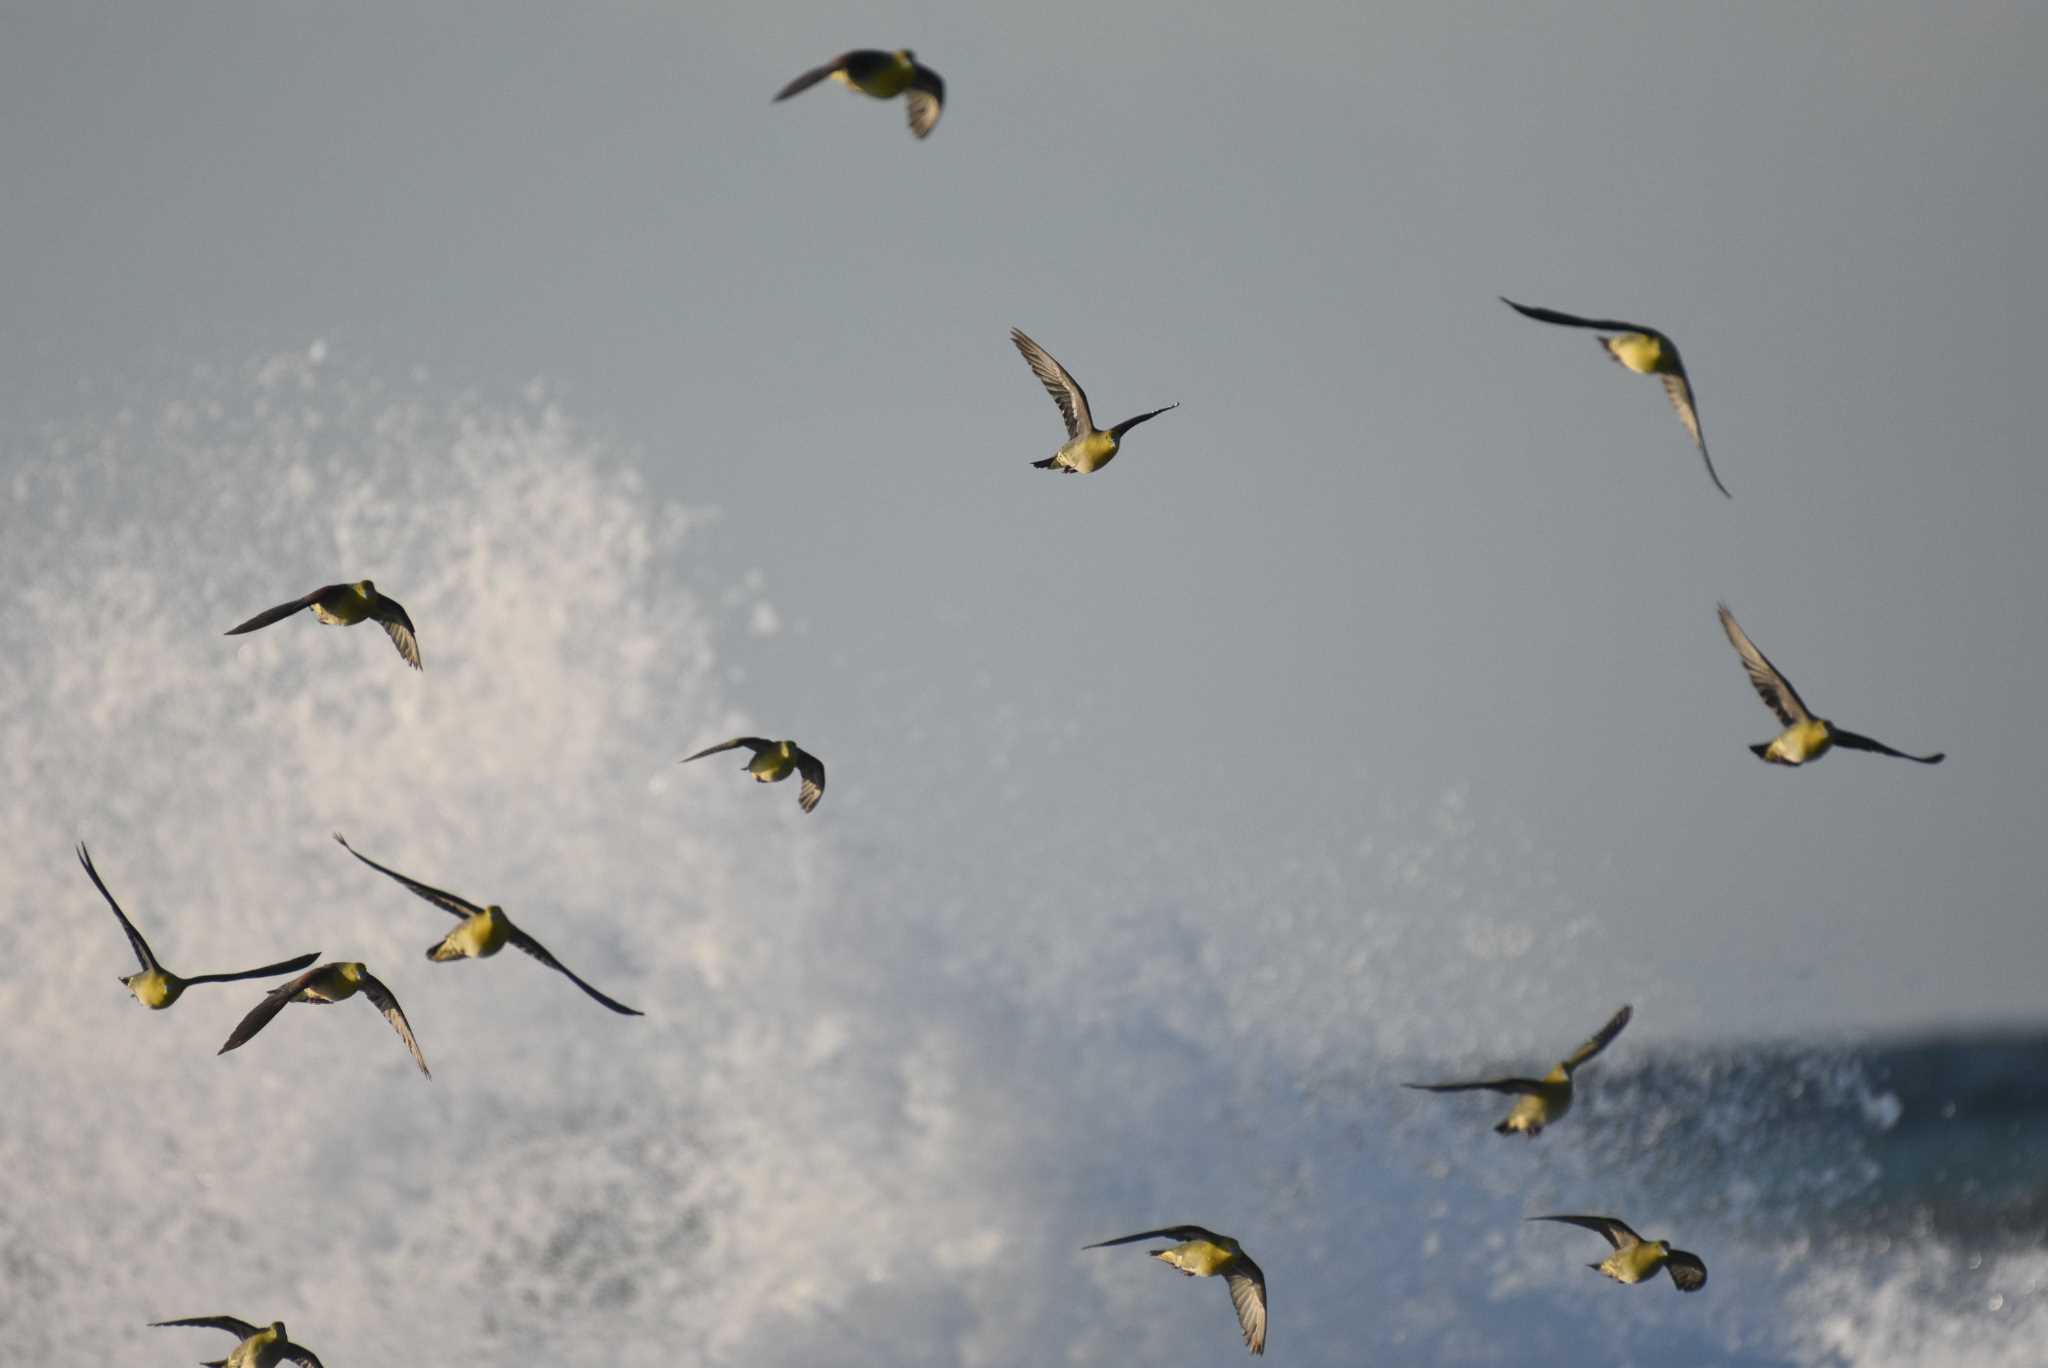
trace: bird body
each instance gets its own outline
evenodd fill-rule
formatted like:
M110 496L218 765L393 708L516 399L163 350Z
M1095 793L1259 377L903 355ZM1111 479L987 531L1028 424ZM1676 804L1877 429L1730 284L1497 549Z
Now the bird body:
M1151 1255L1191 1277L1223 1276L1238 1316L1245 1344L1253 1355L1263 1355L1267 1323L1267 1295L1262 1271L1234 1238L1196 1226L1182 1226L1141 1232L1084 1246L1093 1249L1159 1238L1179 1241L1171 1247L1149 1251Z
M370 619L382 624L402 658L414 669L422 668L414 627L402 605L378 592L372 580L324 586L298 599L273 607L226 631L228 636L256 631L308 608L322 624L350 626Z
M489 958L510 944L568 978L594 1000L621 1015L643 1014L605 995L564 966L542 944L516 925L499 905L480 906L458 896L413 879L358 853L339 832L333 834L337 842L359 861L399 883L417 895L461 920L457 927L425 952L435 963L464 958Z
M1056 470L1066 473L1092 473L1106 465L1118 453L1123 435L1132 428L1178 406L1174 404L1129 418L1107 430L1095 429L1086 394L1065 367L1020 330L1013 327L1010 338L1061 411L1069 439L1048 458L1032 463L1035 468Z
M163 1010L176 1002L188 987L202 983L234 981L297 972L317 960L318 951L289 960L249 970L227 973L182 977L162 967L143 937L129 920L101 879L84 844L80 842L77 852L82 865L122 926L141 965L138 973L117 977L142 1005L153 1010Z
M322 1368L320 1361L311 1351L290 1341L284 1324L280 1320L262 1328L230 1316L208 1316L152 1323L153 1327L191 1327L219 1329L238 1336L240 1342L226 1358L209 1364L206 1368L274 1368L288 1361L304 1368Z
M1568 1113L1574 1100L1574 1071L1602 1051L1632 1019L1632 1007L1625 1004L1602 1028L1541 1078L1504 1077L1490 1080L1436 1084L1403 1084L1412 1089L1436 1092L1484 1090L1515 1094L1517 1099L1509 1114L1493 1128L1499 1135L1522 1134L1532 1139Z
M741 747L749 748L753 755L744 769L759 783L781 782L793 773L801 774L802 780L799 795L800 808L807 813L815 809L822 797L826 780L823 763L792 740L778 741L755 737L740 737L704 749L685 757L680 763L687 763L703 757Z
M361 992L381 1012L406 1045L423 1075L432 1077L402 1009L395 997L361 962L331 962L316 967L268 992L263 1000L244 1017L217 1053L224 1054L240 1047L264 1029L285 1006L295 1002L321 1006L342 1002Z
M1874 752L1923 764L1938 764L1946 754L1912 755L1843 728L1811 713L1787 678L1752 643L1725 604L1718 606L1718 616L1730 643L1737 650L1757 695L1785 726L1785 730L1768 742L1750 744L1749 749L1766 763L1795 767L1811 762L1836 747Z
M853 50L794 79L778 92L774 102L784 101L829 77L845 87L881 100L905 95L910 129L920 139L927 137L938 120L944 102L944 83L937 73L917 62L912 51L905 49L895 51Z
M1654 1277L1659 1271L1668 1271L1676 1288L1687 1293L1699 1290L1707 1282L1707 1269L1698 1255L1674 1248L1666 1240L1646 1241L1620 1219L1604 1216L1572 1215L1544 1215L1525 1219L1565 1223L1592 1230L1606 1238L1615 1251L1607 1258L1587 1266L1624 1285L1634 1285Z

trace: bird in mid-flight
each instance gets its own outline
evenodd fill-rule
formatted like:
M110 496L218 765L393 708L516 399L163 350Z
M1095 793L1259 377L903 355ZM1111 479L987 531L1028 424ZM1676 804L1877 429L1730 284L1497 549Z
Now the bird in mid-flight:
M1020 329L1012 328L1011 339L1053 399L1064 418L1069 440L1047 459L1031 463L1037 468L1056 470L1067 473L1091 473L1109 463L1119 451L1121 439L1128 430L1176 407L1177 403L1132 417L1107 430L1095 429L1085 391L1062 365Z
M83 867L116 916L140 962L140 972L119 978L141 1004L152 1009L164 1009L175 1003L186 989L194 984L242 980L295 972L303 969L317 958L317 951L263 967L237 972L181 977L164 968L156 958L142 935L130 921L98 875L85 845L81 842L76 850Z
M1834 746L1872 752L1925 764L1943 762L1946 753L1911 755L1864 736L1846 730L1810 712L1790 683L1750 641L1724 603L1718 606L1719 619L1728 638L1740 656L1752 684L1762 701L1781 721L1787 730L1768 742L1751 744L1749 749L1765 762L1794 767L1816 760Z
M1180 1242L1168 1248L1148 1252L1188 1276L1223 1276L1239 1319L1244 1340L1252 1355L1262 1355L1266 1340L1267 1304L1265 1281L1261 1270L1234 1238L1189 1225L1141 1232L1084 1246L1093 1249L1161 1238Z
M707 748L684 758L681 763L741 747L747 747L754 755L745 769L760 783L780 782L794 772L801 774L799 801L802 810L808 814L819 804L825 787L825 770L822 762L790 740L775 741L752 737L740 737Z
M1635 373L1658 375L1677 414L1693 439L1715 487L1727 497L1732 497L1716 473L1705 443L1691 384L1674 342L1659 330L1618 320L1594 320L1539 307L1523 305L1502 297L1502 302L1526 317L1553 324L1599 330L1614 334L1597 339L1614 360Z
M373 582L368 579L354 583L327 585L298 599L273 607L226 631L227 635L244 634L270 625L303 610L311 609L318 622L334 625L353 625L367 619L381 622L400 654L413 669L423 668L412 622L401 605L377 591Z
M239 1336L240 1342L226 1359L212 1362L207 1368L272 1368L290 1361L305 1368L324 1368L317 1356L307 1349L290 1341L284 1323L277 1321L264 1328L231 1316L207 1316L152 1323L152 1327L194 1327L218 1329Z
M595 1001L617 1013L637 1016L643 1014L605 995L561 964L544 946L512 922L498 905L481 906L405 876L360 854L337 832L333 837L359 861L393 879L422 898L461 919L461 924L426 952L428 958L437 962L467 957L491 957L508 943L567 977Z
M940 117L944 98L944 82L936 72L916 62L913 51L907 49L891 52L876 50L853 50L788 82L773 98L777 103L800 93L828 78L880 100L903 94L907 101L909 128L918 139L927 137Z
M1659 1270L1668 1271L1678 1290L1691 1293L1703 1287L1709 1274L1699 1255L1672 1248L1667 1240L1645 1241L1623 1221L1612 1217L1562 1214L1529 1217L1525 1219L1564 1223L1592 1230L1606 1238L1615 1252L1603 1261L1587 1266L1624 1285L1632 1285L1654 1277Z
M401 1006L387 988L359 962L331 962L312 969L294 979L269 991L261 1002L245 1016L217 1053L224 1054L241 1046L265 1028L285 1006L295 1001L323 1005L344 1001L360 992L382 1013L406 1045L423 1075L431 1076Z
M1572 1105L1574 1090L1573 1075L1576 1069L1601 1052L1632 1019L1632 1006L1624 1005L1601 1029L1540 1079L1509 1077L1481 1081L1434 1084L1404 1083L1404 1087L1435 1092L1486 1090L1519 1095L1509 1114L1493 1129L1503 1135L1519 1132L1533 1138L1566 1114Z

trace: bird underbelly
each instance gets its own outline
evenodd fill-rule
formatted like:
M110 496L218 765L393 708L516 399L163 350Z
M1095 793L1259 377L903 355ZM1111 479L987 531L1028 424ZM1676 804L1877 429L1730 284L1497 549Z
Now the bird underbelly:
M1608 339L1606 344L1611 356L1635 373L1646 374L1663 369L1663 347L1657 339L1644 334L1630 333Z
M462 957L487 957L496 953L506 941L506 931L502 923L486 916L476 916L468 919L447 936L432 956L438 961Z
M1788 765L1798 765L1818 758L1832 746L1832 740L1823 724L1808 721L1789 728L1773 741L1768 748L1767 758L1774 758Z
M1194 1241L1158 1253L1157 1257L1186 1273L1197 1276L1213 1276L1232 1256L1226 1251L1205 1241Z
M1561 1118L1569 1108L1570 1102L1568 1097L1552 1099L1530 1093L1519 1098L1503 1124L1511 1132L1539 1132L1546 1126Z
M766 783L777 782L787 778L794 768L793 761L783 757L772 755L764 755L756 759L749 767L749 771L757 782Z
M175 1001L180 992L160 973L145 973L129 983L130 989L143 1005L153 1010L165 1008Z
M319 622L331 625L353 625L362 621L367 615L367 606L359 599L353 598L334 608L319 603L313 604L313 612Z
M1059 462L1081 473L1090 473L1106 465L1117 453L1119 444L1107 434L1098 432L1074 440L1062 448L1058 454Z

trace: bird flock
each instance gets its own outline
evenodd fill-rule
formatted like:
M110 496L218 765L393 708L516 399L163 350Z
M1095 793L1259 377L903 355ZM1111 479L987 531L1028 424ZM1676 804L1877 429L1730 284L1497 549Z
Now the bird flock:
M395 994L359 960L318 963L316 951L246 970L183 976L166 969L105 884L83 842L75 853L127 937L141 968L119 979L139 1003L153 1010L169 1009L192 986L292 975L251 1006L219 1049L224 1054L250 1043L288 1004L335 1004L360 994L384 1015L424 1077L431 1078L426 1059ZM1724 603L1718 619L1756 692L1785 730L1749 748L1766 763L1796 768L1839 746L1934 765L1945 755L1905 753L1813 714L1789 681L1751 641ZM643 1015L582 979L495 904L480 905L372 861L335 832L334 839L355 859L459 920L457 926L425 951L432 962L492 957L509 944L565 977L592 1000L621 1017ZM1155 1228L1082 1246L1090 1250L1159 1239L1172 1242L1149 1253L1189 1277L1222 1277L1250 1354L1263 1355L1268 1337L1265 1274L1236 1238L1195 1225ZM1608 356L1631 372L1659 377L1716 490L1732 498L1709 456L1692 381L1671 336L1653 327L1523 304L1501 297L1512 310L1537 322L1596 331ZM1067 440L1034 468L1091 475L1113 461L1128 431L1179 406L1175 402L1103 428L1097 427L1085 391L1069 370L1022 330L1012 327L1009 339L1060 410ZM905 98L910 131L920 140L932 134L944 107L945 81L907 51L852 50L793 79L773 97L779 103L829 79L875 99ZM1576 1072L1611 1045L1634 1016L1625 1004L1599 1030L1543 1075L1403 1085L1435 1093L1493 1091L1516 1099L1495 1132L1535 1139L1566 1116L1573 1104ZM328 585L266 610L227 630L227 636L253 632L308 610L322 624L348 626L368 621L381 624L407 666L424 668L416 629L406 610L367 579ZM1608 1215L1544 1214L1525 1219L1579 1226L1604 1238L1613 1252L1588 1267L1628 1286L1667 1272L1679 1291L1698 1292L1708 1280L1701 1256L1641 1236L1624 1221ZM751 754L745 771L761 784L800 776L799 806L806 815L818 808L826 787L823 761L792 740L738 737L695 751L679 764L740 748ZM320 1368L320 1358L290 1339L282 1320L261 1326L227 1314L154 1321L155 1326L217 1329L236 1336L238 1345L214 1368L267 1368L286 1362Z

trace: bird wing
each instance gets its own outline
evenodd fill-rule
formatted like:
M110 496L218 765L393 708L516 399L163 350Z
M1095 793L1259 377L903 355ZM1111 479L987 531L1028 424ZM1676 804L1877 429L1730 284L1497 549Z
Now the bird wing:
M1811 720L1811 714L1792 685L1753 644L1740 627L1724 603L1718 606L1718 614L1726 635L1740 656L1754 688L1767 707L1787 726Z
M91 860L86 845L81 842L77 848L77 853L85 870L111 908L125 932L133 950L145 971L162 972L161 968L143 937L126 916L100 878Z
M1557 1214L1530 1217L1525 1219L1558 1222L1585 1228L1599 1233L1617 1250L1625 1249L1641 1242L1639 1236L1625 1223L1616 1218L1599 1216Z
M304 1368L324 1368L324 1366L315 1354L303 1347L287 1341L277 1346L281 1355Z
M325 596L347 591L351 586L338 584L325 586L298 599L278 605L258 614L223 634L230 635L242 634L265 627L301 611L308 609Z
M1668 1252L1664 1265L1679 1290L1685 1292L1697 1291L1705 1285L1708 1275L1703 1260L1697 1255L1688 1251L1672 1249Z
M395 600L379 594L370 605L369 616L382 624L402 658L414 669L423 669L413 625L402 606Z
M1559 325L1618 332L1634 332L1656 337L1668 347L1669 339L1657 329L1620 320L1605 320L1593 319L1535 306L1524 305L1500 296L1501 301L1522 315L1536 320Z
M187 986L204 983L235 981L266 977L303 970L315 962L319 956L317 950L288 960L250 970L194 976L182 980Z
M1130 429L1180 405L1176 403L1135 416L1117 424L1110 430L1111 435L1119 439Z
M744 746L757 754L771 747L776 743L766 739L754 737L740 737L707 748L685 757L678 763L687 763L696 759Z
M617 1013L636 1016L644 1014L605 995L563 965L534 938L515 925L509 928L508 937L511 943L543 964L563 974L596 1001Z
M927 137L938 121L944 100L944 83L937 73L920 64L916 64L906 94L909 127L915 136L921 139Z
M269 1023L325 966L317 966L282 984L268 990L262 1000L246 1014L217 1053L223 1054L240 1047L266 1027Z
M1544 1085L1538 1080L1514 1077L1491 1080L1434 1084L1406 1083L1401 1085L1412 1089L1436 1092L1456 1092L1476 1090L1489 1090L1503 1093L1520 1094L1536 1094L1544 1091Z
M802 781L799 796L800 808L807 813L815 809L822 797L826 784L825 768L818 758L799 747L792 746L793 757Z
M806 90L832 75L836 71L844 68L852 54L847 54L836 58L831 62L809 70L790 81L774 96L773 102L780 102Z
M1689 378L1675 348L1666 339L1666 343L1675 370L1660 377L1669 399L1700 453L1711 481L1725 497L1733 498L1715 471L1704 438Z
M1569 1072L1592 1058L1605 1049L1630 1021L1632 1017L1632 1006L1625 1004L1598 1032L1579 1046L1562 1062L1562 1066Z
M1012 341L1055 402L1065 421L1069 440L1093 430L1092 418L1085 393L1067 370L1038 344L1020 330L1013 327L1011 334Z
M1225 1273L1228 1289L1239 1319L1245 1342L1252 1355L1262 1355L1266 1339L1267 1309L1266 1289L1262 1271L1249 1257L1239 1253L1232 1261Z
M1221 1237L1200 1226L1184 1225L1176 1227L1155 1229L1082 1246L1087 1249L1120 1245L1158 1238L1164 1238L1182 1242L1200 1240L1217 1243Z
M431 1074L400 1005L389 989L365 970L361 977L361 990L389 1022L408 1048L423 1075L431 1078Z
M1877 753L1925 764L1936 764L1945 760L1945 753L1939 752L1924 756L1909 754L1895 749L1873 739L1829 725L1829 734L1834 744L1839 747Z
M260 1332L261 1328L238 1318L223 1315L177 1319L151 1323L152 1327L184 1327L213 1328L225 1331L246 1339Z
M361 862L398 882L416 894L460 919L465 919L482 914L483 908L448 892L422 883L378 863L355 851L340 833L334 832L334 839L346 850Z

